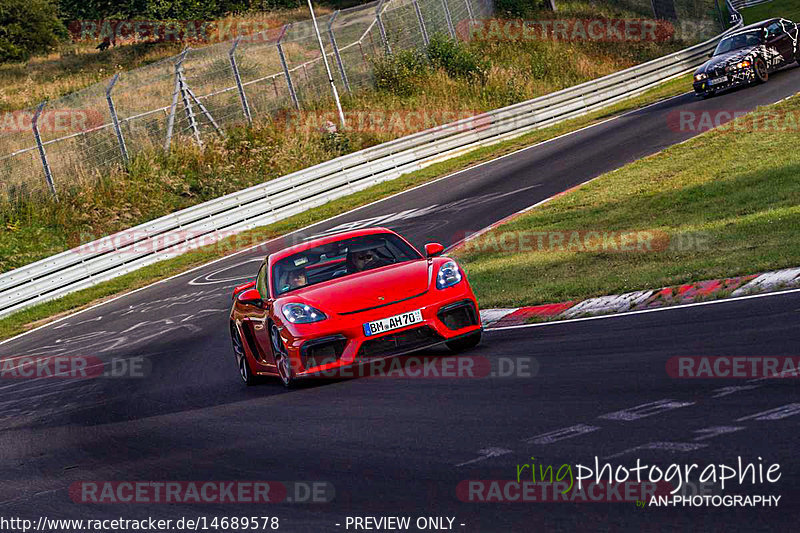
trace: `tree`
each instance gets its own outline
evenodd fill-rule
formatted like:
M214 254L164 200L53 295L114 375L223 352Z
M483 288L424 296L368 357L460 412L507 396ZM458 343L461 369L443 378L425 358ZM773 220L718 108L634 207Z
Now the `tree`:
M54 47L67 36L66 29L59 19L56 6L49 0L3 0L0 4L0 62L21 61L27 60L31 55L46 52Z

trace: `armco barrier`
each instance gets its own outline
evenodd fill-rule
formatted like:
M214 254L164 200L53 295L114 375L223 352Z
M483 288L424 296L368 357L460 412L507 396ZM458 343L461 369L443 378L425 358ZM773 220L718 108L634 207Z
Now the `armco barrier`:
M415 134L332 160L244 190L165 216L122 232L130 237L125 245L115 249L104 249L96 241L0 275L0 318L29 306L60 297L179 254L194 241L210 238L222 231L227 235L271 223L437 162L599 109L640 93L701 64L719 40L719 36L713 39L667 56L573 87L525 102Z
M730 3L734 8L739 9L743 9L751 7L772 1L773 0L731 0Z

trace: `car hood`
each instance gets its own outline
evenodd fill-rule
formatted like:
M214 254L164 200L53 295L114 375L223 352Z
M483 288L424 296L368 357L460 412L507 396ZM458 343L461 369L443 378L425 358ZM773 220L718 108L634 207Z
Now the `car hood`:
M430 281L428 261L424 259L395 264L332 280L293 292L291 301L302 301L327 313L347 314L375 308L423 294L429 289Z
M718 68L723 68L730 64L739 62L746 59L753 59L759 46L753 46L738 49L722 54L713 57L699 68L696 72L696 74L703 73L707 73Z

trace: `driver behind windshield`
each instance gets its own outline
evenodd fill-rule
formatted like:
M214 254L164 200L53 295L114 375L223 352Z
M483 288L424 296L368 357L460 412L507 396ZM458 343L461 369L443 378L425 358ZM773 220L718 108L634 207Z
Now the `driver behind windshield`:
M412 247L399 237L392 234L376 234L344 239L302 251L277 261L273 266L274 293L280 296L290 291L335 279L352 274L407 261L422 259L421 255Z
M303 268L293 270L288 273L287 280L288 290L296 289L304 286L308 283L305 271Z
M348 273L352 273L361 272L390 264L392 263L380 257L375 250L367 250L348 252L346 260L347 268Z

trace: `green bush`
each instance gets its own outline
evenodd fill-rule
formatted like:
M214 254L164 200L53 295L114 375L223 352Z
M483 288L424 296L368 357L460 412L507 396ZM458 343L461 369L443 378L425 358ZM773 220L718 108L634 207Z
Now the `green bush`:
M350 153L352 150L350 140L346 133L340 132L323 132L322 137L322 144L327 152L337 157L343 155Z
M474 79L484 83L489 69L489 62L480 59L466 44L452 40L442 34L435 34L431 39L425 53L414 49L400 51L394 54L373 60L376 88L380 90L390 92L399 96L410 96L423 79L429 76L432 70L443 69L451 78Z
M401 51L389 56L382 57L373 61L376 88L402 96L411 95L418 81L427 75L429 71L427 58L424 54L414 49Z
M434 67L444 69L452 78L477 78L484 82L489 69L489 62L481 59L463 43L452 40L442 34L436 34L431 39L427 51L428 58Z
M48 0L1 0L0 5L0 62L23 61L27 59L33 54L46 52L56 46L60 41L66 37L66 29L58 19L56 7Z

